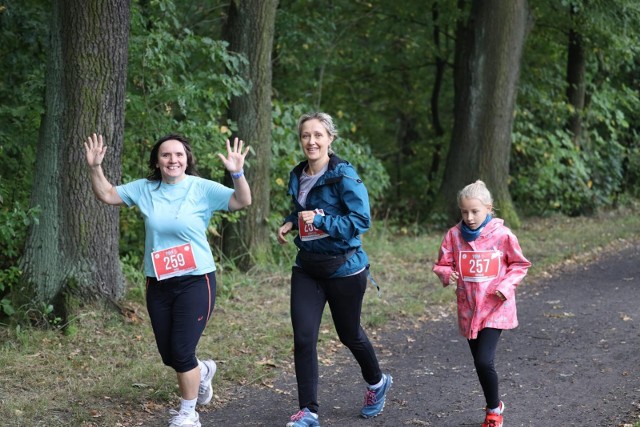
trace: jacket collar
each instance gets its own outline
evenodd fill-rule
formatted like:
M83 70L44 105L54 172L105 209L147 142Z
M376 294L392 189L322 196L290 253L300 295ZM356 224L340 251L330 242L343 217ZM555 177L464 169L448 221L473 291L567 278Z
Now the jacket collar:
M340 158L334 154L329 154L329 160L327 172L331 172L335 170L338 164L342 163L346 163L346 161ZM293 170L293 173L299 178L304 170L308 164L308 160L305 160L297 165Z

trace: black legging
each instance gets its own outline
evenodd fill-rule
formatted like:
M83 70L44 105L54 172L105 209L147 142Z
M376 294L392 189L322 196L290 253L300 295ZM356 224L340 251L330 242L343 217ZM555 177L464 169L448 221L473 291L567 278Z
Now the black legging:
M469 346L474 359L474 363L480 383L482 387L486 401L487 408L492 409L500 406L499 389L499 385L498 376L494 366L494 360L497 346L502 331L501 329L485 328L480 331L476 339L468 340Z
M297 266L292 269L291 290L291 317L294 334L294 357L300 409L307 407L312 412L318 412L317 392L318 374L317 341L323 310L328 301L335 327L341 342L349 348L360 366L364 380L371 385L376 384L383 378L374 349L360 324L361 307L367 284L367 269L355 275L340 278L321 280L314 279Z

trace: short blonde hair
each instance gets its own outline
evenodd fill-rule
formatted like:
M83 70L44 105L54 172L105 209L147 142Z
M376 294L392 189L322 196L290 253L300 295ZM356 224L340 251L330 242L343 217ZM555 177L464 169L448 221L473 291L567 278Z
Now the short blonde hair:
M467 198L465 199L474 198L479 200L486 206L493 206L493 200L491 194L483 181L477 179L475 182L466 186L458 192L457 199L459 205L461 200ZM493 209L490 210L493 212Z

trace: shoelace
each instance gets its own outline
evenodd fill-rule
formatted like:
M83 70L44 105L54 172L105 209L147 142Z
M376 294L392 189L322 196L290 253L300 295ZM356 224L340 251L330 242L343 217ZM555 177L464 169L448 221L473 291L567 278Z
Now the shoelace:
M368 406L373 405L377 403L377 399L376 392L372 390L367 390L366 394L365 395L365 405Z
M210 374L209 370L210 369L207 365L208 372L207 370L207 375L202 379L201 380L199 384L198 394L204 394L207 390L209 386L208 381L206 381L206 377Z
M304 410L300 410L295 414L290 417L291 421L296 421L300 420L305 416L305 412Z
M207 382L201 382L199 386L198 393L199 394L204 394L208 388L208 386Z

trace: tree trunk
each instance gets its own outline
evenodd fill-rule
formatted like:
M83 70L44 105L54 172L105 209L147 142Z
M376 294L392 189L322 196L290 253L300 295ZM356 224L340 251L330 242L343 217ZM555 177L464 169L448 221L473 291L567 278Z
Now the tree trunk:
M433 42L436 50L435 63L435 77L430 101L431 109L431 121L434 129L434 133L438 136L444 135L444 130L441 123L439 113L439 105L440 95L443 83L447 63L445 58L442 56L443 49L440 36L441 30L439 22L439 16L440 16L438 3L434 3L432 7L432 19L434 24L433 33ZM439 152L438 148L435 153Z
M580 145L582 129L582 115L585 105L585 95L586 91L585 86L586 55L581 35L572 29L569 34L567 62L567 98L568 102L573 108L573 112L569 120L567 127L568 131L573 135L573 143Z
M104 164L108 179L114 184L120 181L120 161L124 127L124 110L129 24L129 0L70 0L65 2L53 1L46 81L45 112L41 124L31 204L42 208L39 223L31 228L22 261L22 267L29 290L23 297L41 302L60 302L58 310L65 310L64 303L70 295L86 300L104 297L114 299L123 295L124 283L119 264L118 242L119 236L118 209L98 203L91 190L82 143L93 132L104 133L109 148Z
M499 216L503 218L514 228L520 224L512 203L508 188L512 128L522 52L530 24L529 11L526 0L485 0L473 2L469 19L466 25L459 25L454 70L455 91L454 124L438 206L453 223L460 217L456 199L457 192L466 185L478 179L484 180L492 194Z
M278 0L234 0L230 3L225 35L230 44L229 50L240 53L247 57L248 64L243 71L243 77L253 83L249 93L232 99L228 113L229 119L236 122L238 126L238 135L252 147L254 151L248 158L249 167L244 169L252 190L252 204L239 222L226 224L223 237L223 249L228 256L236 260L237 265L247 269L252 263L251 257L268 247L270 229L268 221L270 210L271 131L272 117L271 103L272 83L272 66L271 62L276 12Z
M440 137L444 136L445 131L441 123L439 111L440 96L442 89L447 63L447 61L443 54L444 49L441 42L441 30L439 21L440 13L438 3L434 3L432 7L432 19L434 24L433 33L433 42L436 50L435 65L435 75L433 87L430 100L431 110L431 120L435 135L438 137L433 149L431 164L426 174L428 182L432 182L436 181L440 169L442 145ZM435 191L431 188L430 195L433 196Z

